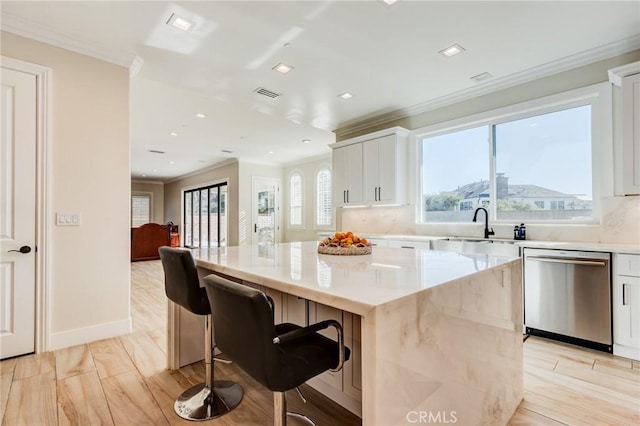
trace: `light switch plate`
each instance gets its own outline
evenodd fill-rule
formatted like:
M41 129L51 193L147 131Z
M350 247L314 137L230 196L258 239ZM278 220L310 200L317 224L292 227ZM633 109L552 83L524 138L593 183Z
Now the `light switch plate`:
M56 226L81 226L81 213L56 213Z

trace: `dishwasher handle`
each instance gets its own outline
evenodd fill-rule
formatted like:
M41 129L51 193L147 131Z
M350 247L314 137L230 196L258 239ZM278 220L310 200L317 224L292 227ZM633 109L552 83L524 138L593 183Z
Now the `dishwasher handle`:
M607 262L603 260L586 260L571 258L565 258L542 256L526 256L524 260L530 260L544 262L554 263L571 264L578 265L599 266L603 267L607 265Z

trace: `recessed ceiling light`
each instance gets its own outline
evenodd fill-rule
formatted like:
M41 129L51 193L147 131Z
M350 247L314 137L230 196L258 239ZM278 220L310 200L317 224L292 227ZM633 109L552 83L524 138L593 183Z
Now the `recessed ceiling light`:
M175 161L169 161L169 164L173 165L174 163L175 165Z
M206 114L202 113L196 113L196 117L199 118L206 118L207 116Z
M397 2L399 0L382 0L383 2L389 6L390 6Z
M183 31L188 31L192 28L193 24L193 22L185 18L181 17L174 13L171 16L167 22L167 25L174 27Z
M479 74L471 77L469 78L476 82L481 82L489 79L493 77L490 73L486 72Z
M295 68L287 64L281 62L272 68L273 70L283 74L285 74L293 70Z
M151 171L156 172L157 172L157 169L154 169Z
M306 144L312 143L311 142L311 140L307 139L303 139L302 142Z
M439 53L445 56L450 57L462 52L466 50L463 47L458 44L453 44L453 45L442 50Z
M178 133L174 131L170 132L169 131L169 135L174 136L178 136Z
M352 93L348 92L345 92L340 94L337 96L343 99L349 99L353 97L354 95Z
M272 151L267 152L271 155L275 153Z

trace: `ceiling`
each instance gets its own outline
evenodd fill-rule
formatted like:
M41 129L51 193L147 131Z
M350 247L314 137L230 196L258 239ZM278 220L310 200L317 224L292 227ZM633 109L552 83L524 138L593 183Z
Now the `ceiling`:
M362 1L286 1L106 2L92 1L62 2L2 1L1 29L116 63L131 68L131 175L134 179L166 181L231 158L283 165L331 152L327 145L334 142L336 128L354 128L368 120L380 121L428 109L640 48L640 1L602 1L506 1L437 2L400 0L389 6L381 0ZM173 13L192 22L192 29L186 33L167 24ZM466 50L449 58L438 52L457 42ZM280 74L272 68L281 61L295 68L287 74ZM255 93L259 87L282 95L274 99ZM469 78L488 71L492 77L479 83ZM348 101L337 96L347 90L355 95Z

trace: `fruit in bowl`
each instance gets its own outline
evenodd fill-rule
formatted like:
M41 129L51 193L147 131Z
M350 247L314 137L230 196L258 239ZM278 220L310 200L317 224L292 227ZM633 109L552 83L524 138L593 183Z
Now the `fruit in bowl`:
M333 237L327 237L319 243L318 250L320 253L327 254L345 254L349 255L366 254L371 253L371 245L365 238L361 238L350 231L348 232L336 232Z

